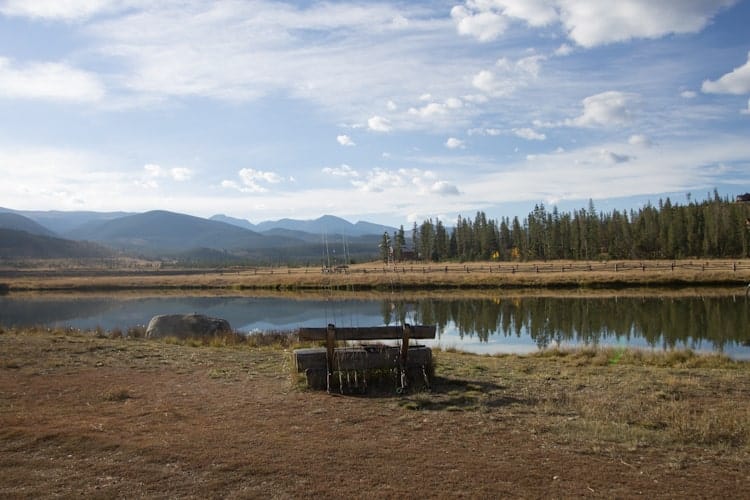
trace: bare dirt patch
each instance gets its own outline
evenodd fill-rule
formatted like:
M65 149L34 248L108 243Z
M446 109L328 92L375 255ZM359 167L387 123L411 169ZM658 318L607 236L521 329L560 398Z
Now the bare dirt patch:
M291 374L288 351L268 348L195 346L133 339L100 338L94 335L7 331L0 334L0 494L7 497L264 497L373 497L659 497L666 498L745 497L750 483L750 371L747 364L691 357L647 359L646 355L600 352L492 358L445 352L438 353L434 391L405 395L340 396L305 390Z

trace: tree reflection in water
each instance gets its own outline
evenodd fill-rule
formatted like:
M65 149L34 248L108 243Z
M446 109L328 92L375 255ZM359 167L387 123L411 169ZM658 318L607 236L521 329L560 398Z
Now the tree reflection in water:
M468 343L482 352L502 352L510 344L543 348L555 344L576 345L616 344L648 346L667 349L675 347L708 348L750 358L750 298L743 295L709 294L705 296L650 295L646 297L625 296L589 297L559 295L509 297L505 296L430 298L406 300L395 294L384 300L355 298L328 300L281 297L223 296L167 296L145 297L76 295L72 296L0 296L0 328L40 325L59 327L122 329L145 324L156 314L197 312L226 319L239 331L272 330L292 330L301 326L321 326L331 322L352 325L367 325L413 323L436 324L442 337L447 341L456 340L463 349ZM489 342L500 347L484 349L480 344Z
M487 341L494 335L509 337L527 335L541 348L558 343L575 343L595 346L606 341L628 342L641 337L651 347L671 348L681 345L697 349L704 342L711 342L717 351L734 343L750 343L750 305L744 297L611 297L603 298L531 297L472 299L425 299L394 306L392 301L388 301L389 320L395 322L394 311L399 310L402 318L405 309L411 309L416 322L427 324L436 324L441 332L452 322L462 340L466 337Z

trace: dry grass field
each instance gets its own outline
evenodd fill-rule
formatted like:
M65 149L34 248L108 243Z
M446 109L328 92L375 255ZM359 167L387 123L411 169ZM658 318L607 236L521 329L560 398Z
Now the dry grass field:
M220 341L182 343L38 329L0 331L0 498L86 497L91 498L417 498L574 498L746 498L750 481L750 365L713 356L703 357L681 352L658 355L627 351L548 352L530 356L485 357L438 351L433 390L400 396L388 390L364 396L341 396L307 390L290 369L290 345L263 346L254 341L227 345Z
M741 286L750 282L750 260L742 260L626 261L591 262L564 261L511 263L423 264L384 265L378 262L353 265L339 272L324 272L318 267L291 267L184 270L176 269L154 270L150 268L140 270L54 267L38 267L21 270L0 268L0 291L101 291L137 290L290 290L328 289L343 290L412 290L549 288L553 289L594 288L716 286Z

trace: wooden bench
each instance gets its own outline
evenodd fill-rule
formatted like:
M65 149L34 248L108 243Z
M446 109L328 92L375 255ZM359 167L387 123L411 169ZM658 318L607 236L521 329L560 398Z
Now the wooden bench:
M397 376L397 392L404 392L412 381L423 380L428 388L432 374L432 350L424 345L410 345L411 339L435 339L436 327L432 325L416 325L336 328L332 323L326 328L299 328L299 339L303 341L325 341L325 347L295 349L293 354L297 371L305 373L309 387L317 389L325 388L330 393L336 385L343 394L345 386L364 392L367 388L367 380L370 373L377 370L395 371ZM399 345L368 344L353 346L337 347L335 343L345 341L374 341L399 340Z

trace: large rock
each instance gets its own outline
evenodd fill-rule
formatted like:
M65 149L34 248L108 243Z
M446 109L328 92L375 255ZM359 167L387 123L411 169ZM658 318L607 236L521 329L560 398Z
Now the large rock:
M218 318L214 318L199 314L169 314L154 316L150 321L147 328L146 336L150 338L156 338L173 337L181 339L192 338L199 338L234 335L234 333L228 321Z

